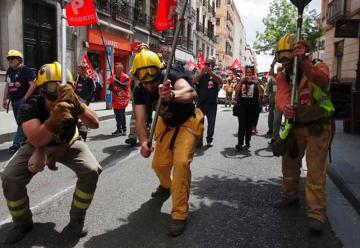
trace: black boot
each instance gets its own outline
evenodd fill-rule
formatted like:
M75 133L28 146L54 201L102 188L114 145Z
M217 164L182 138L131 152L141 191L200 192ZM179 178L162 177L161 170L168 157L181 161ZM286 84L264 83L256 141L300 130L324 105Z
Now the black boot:
M311 233L316 234L322 234L322 233L324 229L324 223L319 220L316 219L311 217L308 217L308 227Z
M238 151L242 151L242 145L238 144L235 146L236 151L237 150Z
M151 195L152 198L166 198L170 197L171 191L170 193L170 189L168 189L160 185L159 185L155 192L154 191Z
M291 199L282 198L282 199L276 202L273 206L275 208L281 208L286 207L299 206L300 202L299 203L299 198Z
M129 138L125 140L125 143L131 146L136 146L137 142L138 141L134 138Z
M4 242L6 244L14 244L18 242L23 239L26 235L33 227L33 223L31 220L31 222L24 224L15 224L13 228L8 231L10 232L8 232Z
M71 218L69 224L63 229L62 234L66 236L71 237L78 238L85 237L88 233L87 229L84 226L84 219L79 219Z
M185 220L172 220L170 225L169 228L169 234L170 236L175 237L180 235L184 232L186 225L187 221Z

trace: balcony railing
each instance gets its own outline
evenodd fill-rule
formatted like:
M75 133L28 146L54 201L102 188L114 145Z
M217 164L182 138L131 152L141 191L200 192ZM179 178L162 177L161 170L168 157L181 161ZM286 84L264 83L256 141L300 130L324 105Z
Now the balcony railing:
M333 23L335 22L346 15L346 0L332 0L328 5L327 22L329 23Z
M137 6L131 6L127 1L121 0L112 0L108 1L104 0L96 0L95 3L96 8L99 13L110 16L114 19L130 24L146 28L150 28L151 18L146 14L144 10L143 10Z

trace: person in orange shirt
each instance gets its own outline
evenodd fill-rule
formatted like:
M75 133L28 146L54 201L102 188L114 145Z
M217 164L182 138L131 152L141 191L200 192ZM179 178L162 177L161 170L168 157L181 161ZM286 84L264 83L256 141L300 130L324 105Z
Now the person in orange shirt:
M307 175L305 187L307 206L308 226L310 231L320 233L323 231L324 225L326 218L326 192L325 188L326 180L328 148L331 136L331 126L330 117L334 109L329 98L329 70L325 63L320 63L314 64L305 56L309 48L307 42L303 40L296 42L296 36L287 34L279 40L276 56L279 63L282 63L284 70L278 74L276 79L277 91L275 102L278 109L283 112L287 120L291 119L295 121L291 124L287 123L284 131L280 136L282 139L287 141L287 150L282 154L282 170L283 174L282 189L282 199L275 203L274 207L279 208L299 205L298 191L300 172L302 160L306 150ZM293 67L294 56L298 56L299 62L295 106L290 105L291 93L291 82ZM284 132L289 131L287 136Z
M115 63L115 75L109 78L109 88L112 92L112 104L114 112L116 119L116 130L111 134L117 136L126 136L126 123L125 110L129 102L130 98L130 87L131 85L129 76L123 72L123 65L120 63Z

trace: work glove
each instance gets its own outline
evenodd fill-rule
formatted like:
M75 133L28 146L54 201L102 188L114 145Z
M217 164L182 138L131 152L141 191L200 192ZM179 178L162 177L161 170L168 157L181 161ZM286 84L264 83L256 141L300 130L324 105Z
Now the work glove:
M73 105L66 102L60 102L56 104L54 108L51 112L49 117L44 123L44 124L50 132L54 133L55 134L61 134L63 131L64 126L68 123L74 121L74 118L71 112L72 108L73 110Z
M86 104L80 101L79 97L77 96L72 87L68 84L64 85L60 85L58 88L58 102L66 102L73 105L73 107L71 110L71 114L75 117L77 117L85 112Z

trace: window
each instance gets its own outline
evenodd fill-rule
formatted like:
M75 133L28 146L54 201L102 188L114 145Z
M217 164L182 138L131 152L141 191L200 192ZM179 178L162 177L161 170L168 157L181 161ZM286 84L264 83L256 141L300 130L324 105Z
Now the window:
M338 80L340 80L342 75L341 76L343 58L344 48L344 40L340 41L335 43L335 48L336 66L336 76Z
M216 18L216 25L219 26L220 26L220 18Z
M216 7L219 8L221 7L221 0L216 0Z

